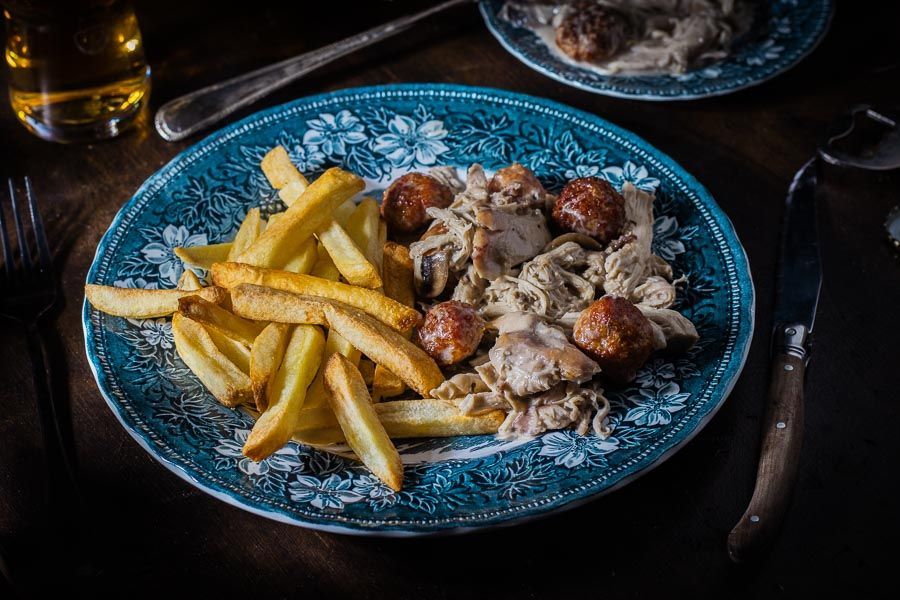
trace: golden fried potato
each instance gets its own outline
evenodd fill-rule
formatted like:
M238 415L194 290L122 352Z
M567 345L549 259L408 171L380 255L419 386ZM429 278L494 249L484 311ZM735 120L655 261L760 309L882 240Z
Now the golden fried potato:
M382 283L379 271L366 257L343 228L333 220L316 234L318 239L328 252L335 266L349 284L372 289L380 288Z
M283 264L300 249L303 243L330 221L334 210L364 188L364 181L356 175L337 168L331 168L314 181L275 223L269 224L265 231L254 243L238 256L237 260L243 263L260 266L267 266Z
M329 398L332 409L349 445L365 465L383 482L393 490L398 491L402 488L403 466L398 452L388 436L373 407L365 383L357 368L339 354L334 354L328 360L325 372L325 383L331 394Z
M418 323L421 317L415 309L404 306L375 291L312 276L256 267L237 263L215 263L210 271L211 278L218 285L229 288L245 283L277 289L304 295L319 296L341 302L359 309L393 327L401 331L409 331Z
M242 318L215 304L205 300L197 295L189 296L178 299L179 311L192 319L203 323L207 328L214 329L250 348L256 338L265 327L265 323L258 323Z
M300 185L304 188L309 185L308 181L292 163L285 148L279 145L271 149L263 158L260 164L261 169L269 182L275 189L279 190L289 185L294 184Z
M320 297L295 294L276 289L248 284L242 284L232 289L232 306L235 314L241 317L255 321L264 321L293 324L327 325L324 309L328 300Z
M257 462L263 460L285 445L297 427L297 418L305 400L308 387L320 365L325 338L320 328L309 325L298 325L292 331L280 365L269 388L268 406L255 423L242 449L245 456Z
M205 269L209 269L213 263L228 260L229 254L233 245L231 242L214 244L182 247L175 247L174 254L185 264Z
M234 260L260 236L265 228L265 223L261 218L259 208L252 208L247 213L233 241L226 260Z
M381 402L372 406L389 436L393 439L431 437L448 437L460 435L495 434L507 415L503 411L497 410L478 415L467 416L460 409L461 400L418 399ZM323 445L346 442L342 432L332 411L326 407L303 407L298 418L298 428L293 437L298 442L317 445Z
M189 269L185 269L179 279L177 285L177 289L187 291L195 291L201 289L203 286L200 280L194 272Z
M248 401L251 396L250 377L224 355L218 348L203 325L176 312L173 317L172 328L176 351L183 361L218 401L226 406L233 407Z
M249 372L253 396L257 410L262 411L268 407L268 389L273 376L281 364L292 329L291 325L273 322L266 326L253 342L250 353Z
M178 310L179 298L195 295L220 305L228 300L228 293L226 289L214 286L196 290L123 288L93 284L85 284L85 296L94 308L110 315L132 318L153 318L171 315Z
M444 381L444 377L433 359L395 330L367 314L349 307L342 307L335 303L325 305L325 314L329 327L340 335L361 352L377 363L384 366L394 373L410 387L426 398L430 392Z

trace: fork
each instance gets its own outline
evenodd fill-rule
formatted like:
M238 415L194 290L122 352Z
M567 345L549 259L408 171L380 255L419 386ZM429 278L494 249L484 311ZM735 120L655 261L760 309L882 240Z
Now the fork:
M0 280L0 316L17 322L25 328L28 349L33 369L34 390L47 462L48 495L54 524L71 531L70 517L81 507L72 461L63 439L45 358L45 345L40 326L41 319L56 305L58 289L52 263L52 257L42 221L33 192L30 178L25 177L23 183L25 200L24 207L13 178L7 180L8 194L15 234L13 242L0 197L0 239L4 265ZM26 220L30 220L33 247L29 243Z

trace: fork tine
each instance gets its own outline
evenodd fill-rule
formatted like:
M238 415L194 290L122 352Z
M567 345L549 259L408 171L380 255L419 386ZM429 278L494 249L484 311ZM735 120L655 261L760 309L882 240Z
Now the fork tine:
M21 259L26 276L30 275L32 270L32 264L23 222L18 204L15 188L12 179L8 179L12 210L16 228Z
M5 274L7 280L11 280L13 275L13 256L8 233L5 214L2 204L0 204L0 238L2 238L2 248ZM9 184L11 187L12 183L10 178Z
M31 183L30 177L26 176L25 181L26 198L28 202L32 224L38 250L41 271L49 271L52 266L52 258L43 225L40 213L36 205L36 202Z

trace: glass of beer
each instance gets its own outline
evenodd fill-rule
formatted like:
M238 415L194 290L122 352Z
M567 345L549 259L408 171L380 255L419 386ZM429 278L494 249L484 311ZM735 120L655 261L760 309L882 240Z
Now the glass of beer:
M92 141L116 136L133 124L141 109L147 102L150 86L150 70L145 59L141 35L131 2L127 0L0 0L7 31L5 56L9 72L9 91L12 107L18 119L32 132L44 139L62 142Z

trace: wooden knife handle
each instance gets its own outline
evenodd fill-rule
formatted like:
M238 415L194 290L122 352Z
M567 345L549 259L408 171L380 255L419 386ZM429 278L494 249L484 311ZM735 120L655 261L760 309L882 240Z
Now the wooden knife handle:
M762 445L754 492L748 508L729 535L727 545L730 558L735 562L743 562L757 558L776 536L789 503L790 495L797 474L803 433L803 394L805 367L805 350L801 347L780 350L774 355L768 400L762 435Z

